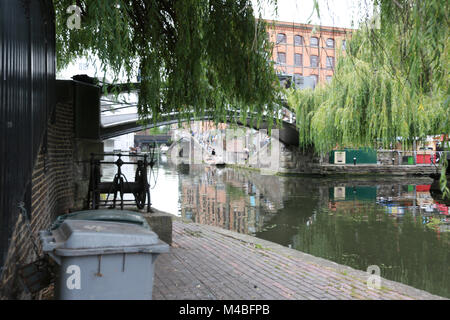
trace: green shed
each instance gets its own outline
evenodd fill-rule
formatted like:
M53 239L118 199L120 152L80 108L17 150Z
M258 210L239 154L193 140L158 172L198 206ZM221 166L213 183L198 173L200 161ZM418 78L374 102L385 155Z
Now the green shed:
M354 164L354 158L356 158L356 164L377 164L377 154L376 150L372 149L350 149L346 148L343 150L333 150L330 154L329 163L334 164L339 164L339 161L337 160L336 153L338 153L338 156L341 160L344 152L345 152L345 164Z

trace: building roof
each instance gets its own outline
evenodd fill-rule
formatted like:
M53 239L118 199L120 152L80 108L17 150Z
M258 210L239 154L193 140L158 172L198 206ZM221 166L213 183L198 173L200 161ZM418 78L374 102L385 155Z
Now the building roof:
M356 29L328 26L324 26L309 24L298 23L273 20L267 20L263 19L268 25L270 28L273 24L273 26L278 27L290 28L310 31L316 28L318 32L329 32L345 34L350 33L356 30Z

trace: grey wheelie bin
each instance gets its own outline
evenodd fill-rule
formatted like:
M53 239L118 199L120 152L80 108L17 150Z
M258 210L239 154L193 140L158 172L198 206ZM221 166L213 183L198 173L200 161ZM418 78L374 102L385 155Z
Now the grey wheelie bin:
M150 230L151 229L146 220L139 212L137 212L126 210L102 209L98 210L85 210L73 212L72 213L59 216L53 223L50 229L53 230L57 228L66 220L87 220L106 221L128 223L139 225Z
M55 285L55 298L62 300L101 300L152 299L154 265L158 254L168 252L170 247L160 240L154 232L138 225L106 221L82 220L76 220L66 219L59 227L53 230L41 231L40 234L43 250L59 265Z

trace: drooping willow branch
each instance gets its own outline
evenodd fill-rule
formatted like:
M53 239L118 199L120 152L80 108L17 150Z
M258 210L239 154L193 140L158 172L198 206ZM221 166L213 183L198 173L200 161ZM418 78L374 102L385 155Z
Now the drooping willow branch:
M392 1L388 0L375 0L375 4L379 12L379 27L365 27L376 25L372 22L364 24L362 28L354 33L344 56L339 57L333 81L329 86L313 91L292 91L288 94L290 105L296 109L301 143L305 145L313 144L318 151L325 152L338 145L370 146L379 145L387 146L401 138L406 147L418 138L423 138L427 135L450 133L449 89L448 84L449 57L448 55L449 43L448 1L440 0L421 1L415 0Z
M158 0L77 0L76 4L82 8L81 30L69 30L66 25L67 16L66 9L73 4L74 0L55 0L57 36L57 64L60 69L78 57L89 54L98 57L104 69L112 70L115 75L124 72L132 80L140 69L141 77L138 111L141 119L156 122L162 113L178 112L181 118L195 114L201 115L207 111L212 113L217 121L224 120L231 110L239 108L242 114L276 114L280 105L279 84L271 60L271 45L265 36L266 28L262 19L256 19L250 0L186 0L180 1Z
M305 147L313 145L318 152L326 152L337 146L371 147L380 146L388 147L400 140L405 148L410 148L413 142L431 135L449 134L450 130L449 81L449 24L448 17L449 2L444 0L398 0L394 2L389 0L374 0L375 6L379 12L379 27L372 21L366 22L360 30L355 31L344 55L338 58L335 74L331 83L325 87L301 91L290 90L287 95L289 104L296 112L301 144Z

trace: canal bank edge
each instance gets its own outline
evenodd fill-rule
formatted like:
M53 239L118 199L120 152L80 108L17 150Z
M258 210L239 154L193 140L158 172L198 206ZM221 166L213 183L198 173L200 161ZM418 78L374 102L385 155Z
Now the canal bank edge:
M347 276L360 281L365 285L367 284L368 275L366 272L354 269L348 266L343 265L293 249L288 248L272 242L247 235L241 234L211 226L216 232L224 235L233 237L239 240L252 244L257 247L262 247L263 250L271 250L287 257L295 257L313 264L321 268L335 270L342 274L346 274ZM382 278L381 281L382 286L380 290L394 290L399 292L414 299L419 299L430 300L428 299L449 300L447 299L427 292L401 283Z
M420 166L416 165L410 166L405 165L401 166L383 165L338 165L328 164L318 165L316 169L309 172L304 172L282 168L278 171L253 167L247 165L233 164L226 164L226 167L250 170L264 174L291 177L327 177L331 178L336 177L346 177L350 178L357 177L384 176L409 177L430 177L430 175L436 173L436 168L429 166Z
M300 260L313 266L321 270L326 274L330 272L339 274L342 279L346 279L351 283L357 283L359 288L367 286L367 282L369 275L368 273L343 265L299 251L285 247L275 243L248 235L238 233L213 226L206 225L202 225L172 214L159 211L159 213L171 218L185 230L195 226L196 231L189 235L194 237L198 234L202 234L202 237L209 233L228 238L233 241L238 241L251 247L262 251L261 259L260 263L264 263L264 253L280 255L290 260ZM397 295L400 295L410 299L427 300L448 300L447 298L441 297L419 289L397 282L381 278L381 289L366 289L374 294L384 295L391 292ZM358 297L362 299L369 299L374 297L369 295L366 297ZM200 280L205 283L209 280L205 278ZM181 255L178 259L184 259ZM226 253L223 255L227 256L230 254ZM180 252L176 254L179 256ZM202 250L202 248L197 249Z

